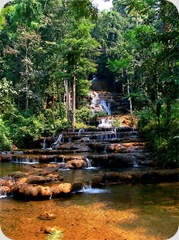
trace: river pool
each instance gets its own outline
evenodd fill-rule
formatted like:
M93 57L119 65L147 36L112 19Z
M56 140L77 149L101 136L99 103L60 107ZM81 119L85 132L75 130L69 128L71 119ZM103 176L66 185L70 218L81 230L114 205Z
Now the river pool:
M173 236L176 232L178 228L179 218L179 210L178 199L179 187L178 183L163 183L159 184L125 184L105 186L101 189L96 188L92 189L88 187L77 193L73 193L69 196L64 198L52 199L41 201L24 201L16 199L12 197L4 198L0 199L1 209L0 214L2 230L7 237L14 240L24 240L25 238L29 240L37 240L47 239L47 234L43 232L44 227L55 227L63 231L65 240L117 240L164 240ZM73 179L90 178L91 174L101 171L101 169L87 169L85 170L73 170L61 172L65 179ZM37 217L45 211L55 214L56 218L52 220L41 220ZM8 165L10 170L12 170L10 165ZM5 170L7 175L8 168Z

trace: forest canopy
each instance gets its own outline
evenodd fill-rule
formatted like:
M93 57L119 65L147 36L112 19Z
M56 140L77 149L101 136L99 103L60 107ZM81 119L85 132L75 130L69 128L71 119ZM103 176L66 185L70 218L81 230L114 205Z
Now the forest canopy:
M0 13L0 133L0 150L10 150L13 144L22 148L27 146L30 141L36 140L41 136L56 134L60 131L72 127L84 126L92 116L87 106L90 88L90 84L93 74L105 80L111 87L110 91L122 93L121 86L127 86L123 92L125 97L131 99L134 114L138 116L139 121L138 127L150 143L151 147L155 153L155 157L161 166L177 166L178 146L178 90L179 68L179 16L176 7L168 1L160 0L113 0L113 7L108 11L99 12L97 8L88 0L81 1L77 0L13 0L4 6ZM68 102L67 92L71 92L72 103Z

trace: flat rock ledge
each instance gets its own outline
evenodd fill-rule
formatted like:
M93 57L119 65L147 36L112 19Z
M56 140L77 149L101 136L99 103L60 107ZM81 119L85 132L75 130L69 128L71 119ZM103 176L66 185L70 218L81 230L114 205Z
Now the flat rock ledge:
M16 198L24 198L28 200L42 200L67 196L73 192L77 192L84 188L85 185L91 185L91 187L97 187L101 188L108 185L121 184L145 184L167 182L178 182L179 178L179 169L172 169L170 170L157 170L139 171L115 172L101 172L92 177L90 180L83 180L79 182L72 182L74 183L66 182L58 182L63 180L55 174L47 174L47 176L35 176L33 175L27 176L28 173L18 172L9 176L4 177L0 178L0 197L12 195Z
M102 186L106 185L115 184L125 183L126 184L131 183L138 184L136 183L148 184L152 183L171 182L178 182L179 178L179 169L168 169L166 170L157 170L141 171L137 171L117 172L113 172L101 173L97 175L92 179L91 183L92 187Z
M14 186L13 190L12 188L13 194L16 197L20 197L34 199L49 199L61 196L61 195L70 193L72 190L72 184L70 183L61 183L50 186L36 185L35 185L24 183L24 184L16 186Z

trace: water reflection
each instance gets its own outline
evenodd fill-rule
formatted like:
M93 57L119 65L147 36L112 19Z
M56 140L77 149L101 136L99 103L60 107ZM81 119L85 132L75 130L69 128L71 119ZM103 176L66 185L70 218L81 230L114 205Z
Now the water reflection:
M58 224L65 230L65 237L70 232L69 228L71 223L78 225L78 230L80 226L82 226L80 234L85 233L82 231L88 231L88 229L84 229L85 223L82 219L82 215L85 214L85 219L86 223L90 221L90 219L98 221L95 224L97 230L99 221L104 221L103 228L109 232L114 231L114 239L142 240L146 239L155 240L162 240L167 239L172 236L176 232L178 225L178 207L178 184L174 183L164 183L166 184L132 185L133 184L128 185L124 184L104 187L104 189L94 189L94 192L89 190L89 191L73 194L65 198L61 198L42 201L24 201L16 200L12 198L0 199L1 207L1 212L2 228L8 236L20 236L16 239L22 239L19 234L24 234L24 228L22 223L26 222L26 229L30 229L27 235L28 239L32 240L34 235L30 239L30 234L35 233L40 229L42 223L36 217L44 211L51 211L57 214L57 217L51 225ZM123 238L118 238L118 230L124 233ZM73 171L74 177L77 172ZM89 233L91 234L91 231L89 227ZM78 234L78 240L84 240L79 238ZM13 229L9 228L13 225ZM69 240L73 238L65 238ZM101 237L100 240L105 239Z

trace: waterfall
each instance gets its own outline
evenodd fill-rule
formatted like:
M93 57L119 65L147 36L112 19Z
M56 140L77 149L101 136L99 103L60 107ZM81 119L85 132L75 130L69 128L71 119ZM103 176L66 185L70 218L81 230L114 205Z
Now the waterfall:
M43 143L42 149L46 149L46 138L44 138Z
M96 92L95 91L91 92L91 95L90 95L92 99L91 102L91 107L95 107L98 103L100 99L99 96L100 95Z
M115 129L114 127L113 134L114 138L117 139L118 138L117 133L116 127Z
M105 111L106 111L108 115L112 115L111 114L110 104L107 105L106 101L105 100L101 100L100 104Z
M28 157L24 158L26 157L21 157L23 158L16 158L14 162L13 160L13 163L22 164L39 164L39 161L35 159L32 159Z
M71 169L66 166L68 165L66 159L65 161L65 157L63 157L61 161L62 162L58 162L58 171L66 171Z
M58 144L62 142L62 136L64 135L60 134L57 139L53 144L52 142L51 148L54 146L56 148L60 145Z
M104 118L100 120L98 127L101 128L111 128L112 127L111 120L107 118Z
M91 160L87 158L86 157L87 168L91 168L92 167L91 164Z

